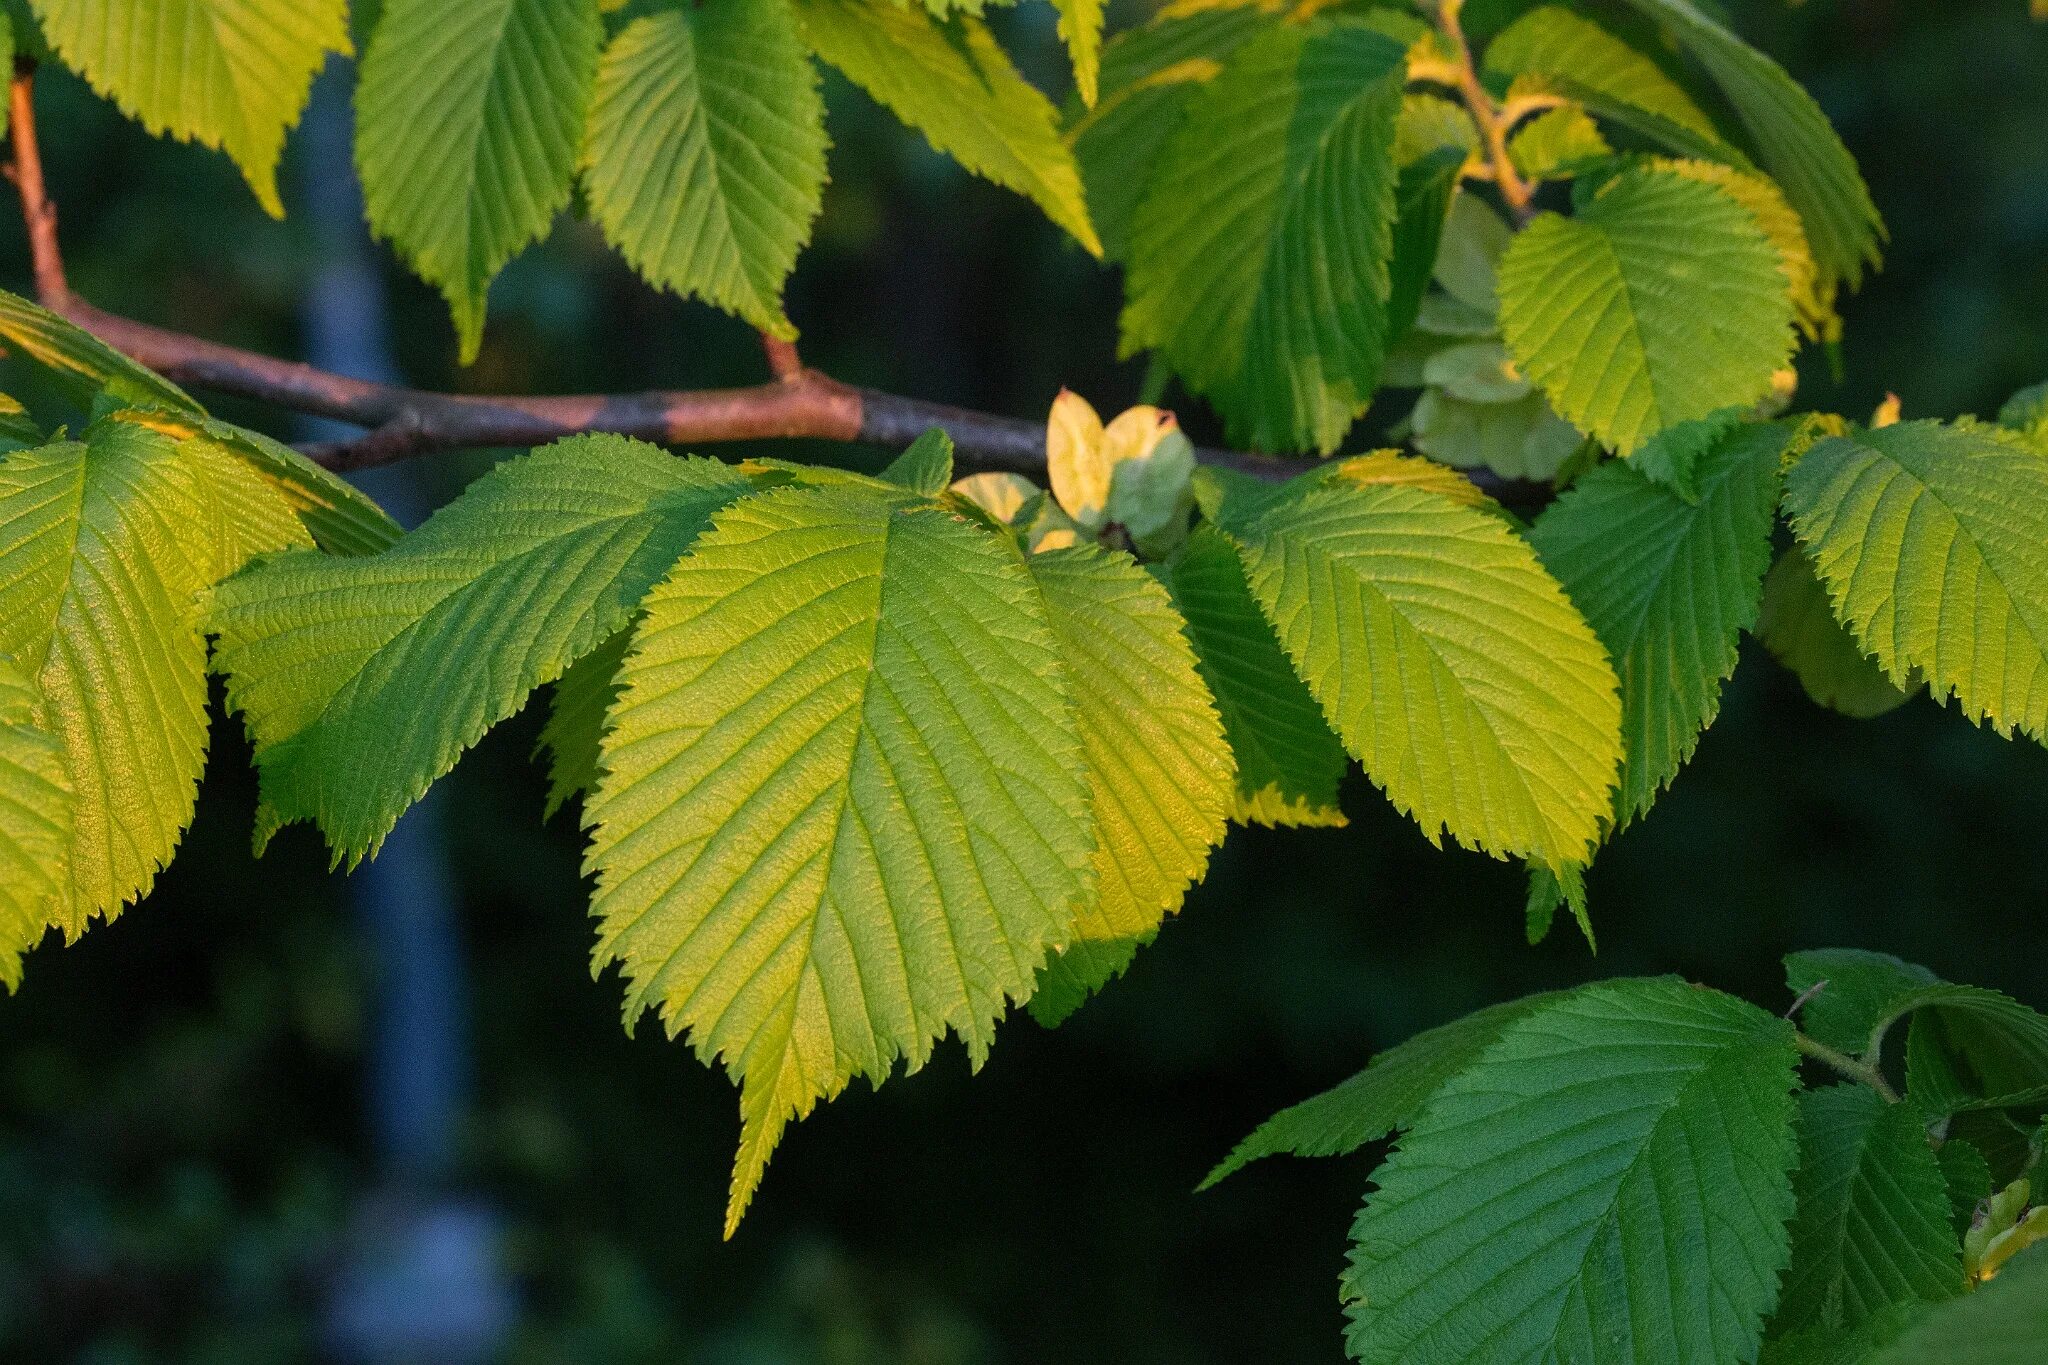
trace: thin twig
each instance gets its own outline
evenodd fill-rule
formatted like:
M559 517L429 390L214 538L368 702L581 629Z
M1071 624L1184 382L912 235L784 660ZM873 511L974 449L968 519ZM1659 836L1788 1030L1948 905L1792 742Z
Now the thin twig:
M1432 72L1433 78L1449 77L1449 84L1458 91L1479 132L1495 184L1506 207L1520 223L1531 218L1534 189L1515 168L1507 143L1507 134L1516 119L1508 117L1479 80L1471 49L1460 24L1464 0L1440 0L1436 8L1437 28L1450 45L1452 61L1442 76Z
M933 426L948 431L964 464L1040 476L1045 472L1045 425L847 385L803 364L792 343L763 337L773 381L745 388L652 391L610 395L490 396L441 393L371 382L225 345L108 313L75 296L66 285L52 201L43 178L32 103L33 61L18 61L9 94L15 182L20 190L38 299L53 311L139 363L183 385L265 402L290 411L338 420L366 429L362 437L301 447L329 469L361 469L435 452L490 447L529 447L574 434L604 432L688 447L766 438L811 438L902 447ZM1308 468L1301 459L1203 448L1196 458L1275 482ZM1501 500L1525 506L1548 495L1547 486L1506 480L1475 470L1474 482Z
M1802 1008L1829 985L1828 979L1820 979L1798 994L1782 1016L1789 1020L1795 1017Z
M57 216L54 202L48 194L43 173L32 103L34 59L23 56L15 59L9 94L10 129L14 156L10 174L20 193L38 297L53 310L70 296L57 237Z
M1795 1031L1795 1046L1800 1053L1824 1064L1846 1078L1867 1085L1889 1104L1898 1102L1899 1096L1875 1065L1861 1061L1815 1039L1803 1032Z
M763 332L761 336L764 355L771 373L778 381L791 382L799 380L806 371L794 342Z

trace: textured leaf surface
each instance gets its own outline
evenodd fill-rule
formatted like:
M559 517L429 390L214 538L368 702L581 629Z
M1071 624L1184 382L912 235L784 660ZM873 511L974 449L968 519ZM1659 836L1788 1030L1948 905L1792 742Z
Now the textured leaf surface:
M1186 105L1201 85L1215 76L1233 51L1272 23L1269 15L1255 5L1166 14L1148 25L1118 34L1104 48L1098 102L1068 125L1067 136L1084 179L1091 216L1110 257L1121 260L1127 257L1131 225L1166 144L1185 117Z
M1526 543L1498 517L1411 486L1322 489L1276 503L1238 530L1250 584L1297 669L1353 755L1433 841L1446 828L1458 841L1500 856L1523 855L1553 865L1585 861L1607 810L1620 756L1620 708L1613 669L1592 632Z
M1617 982L1577 992L1512 1024L1496 1044L1436 1094L1376 1177L1379 1186L1356 1220L1351 1264L1342 1282L1352 1355L1366 1362L1628 1361L1650 1342L1660 1360L1717 1363L1752 1355L1787 1252L1795 1054L1788 1024L1731 997L1662 980Z
M353 485L288 446L262 434L212 419L201 419L197 430L238 457L292 508L320 548L334 555L368 555L388 547L402 535L402 529L385 511Z
M1414 1120L1424 1105L1446 1082L1472 1064L1513 1023L1558 997L1548 992L1488 1007L1427 1031L1375 1056L1366 1068L1337 1086L1276 1113L1245 1139L1203 1181L1205 1189L1253 1161L1280 1154L1313 1157L1342 1155L1382 1138Z
M636 270L656 285L702 298L779 337L795 336L781 302L782 289L819 209L826 176L824 109L816 71L798 33L794 15L781 0L713 0L695 7L671 9L637 19L614 37L600 61L584 159L584 184L593 218Z
M255 742L264 800L285 821L314 819L337 855L352 863L374 852L401 813L493 724L516 711L529 693L621 628L642 596L674 563L716 509L751 487L742 475L714 461L672 458L653 447L612 436L576 437L499 467L391 550L348 560L310 553L280 557L218 588L211 620L230 704L243 713Z
M600 932L595 961L624 965L629 1020L650 1005L708 1061L720 1057L741 1085L742 1133L726 1227L736 1227L783 1127L862 1074L880 1082L900 1056L916 1069L948 1029L958 1031L978 1064L1008 1003L1027 996L1047 950L1066 942L1092 874L1087 772L1053 639L1026 571L1005 546L954 516L873 485L839 485L768 492L731 507L648 599L606 738L602 776L587 805Z
M961 15L941 24L919 8L877 0L796 0L805 37L815 52L968 170L1027 196L1092 254L1101 254L1071 151L1059 137L1052 105L1019 74L981 19Z
M195 543L194 531L213 517L203 486L170 439L136 425L100 422L87 443L61 443L0 458L0 647L34 682L42 697L41 726L61 742L75 800L69 878L49 908L48 920L75 940L94 914L111 919L148 889L171 856L191 813L206 748L205 650L194 597L204 584L208 548Z
M1884 227L1853 159L1814 100L1774 61L1743 42L1689 0L1626 0L1633 8L1668 26L1720 87L1756 144L1759 161L1783 189L1804 222L1824 287L1838 280L1858 285L1865 265L1876 265Z
M1030 1009L1041 1022L1057 1023L1124 968L1205 870L1211 848L1221 842L1234 789L1234 765L1217 713L1170 598L1159 582L1129 559L1088 545L1031 555L1025 560L1061 654L1087 763L1096 829L1095 896L1076 916L1072 941L1043 966Z
M345 0L33 0L45 36L64 61L151 132L222 149L235 160L262 206L273 216L283 216L274 178L287 131L306 105L312 81L329 52L350 52Z
M1939 1300L1963 1292L1960 1245L1952 1229L1946 1182L1926 1135L1923 1116L1907 1104L1888 1104L1866 1085L1844 1084L1805 1093L1799 1098L1799 1163L1794 1183L1798 1209L1793 1223L1791 1264L1772 1323L1773 1333L1813 1326L1850 1327L1894 1304Z
M1810 552L1840 618L1897 684L1918 668L1938 697L1953 695L1969 717L2048 742L2048 460L1986 429L1911 422L1821 441L1788 475L1786 504L1799 538Z
M1721 688L1736 666L1740 632L1755 622L1779 490L1778 463L1787 435L1779 425L1743 427L1704 457L1697 472L1699 499L1689 503L1625 463L1607 462L1582 478L1538 520L1530 536L1539 555L1592 627L1614 662L1621 686L1623 759L1615 812L1617 827L1641 816L1679 771L1717 711Z
M0 336L29 358L58 375L72 400L82 409L90 410L100 389L114 386L131 400L173 410L201 413L205 410L182 389L136 363L63 318L11 292L0 290Z
M1396 190L1396 214L1390 260L1390 288L1385 335L1391 340L1400 338L1414 326L1437 259L1464 157L1462 152L1443 148L1401 167Z
M1994 1279L1971 1294L1936 1307L1870 1360L1868 1365L1921 1365L1938 1360L1943 1365L2038 1365L2048 1336L2048 1247L2038 1247L2012 1260Z
M1126 351L1159 347L1191 387L1213 399L1225 414L1233 439L1265 448L1333 449L1371 397L1385 355L1396 183L1392 147L1406 67L1400 45L1360 23L1275 27L1237 51L1222 74L1191 98L1184 122L1169 141L1134 222L1123 330Z
M1535 76L1619 122L1644 129L1644 120L1630 116L1645 113L1653 118L1644 131L1678 130L1690 136L1685 149L1727 150L1717 129L1695 101L1652 60L1592 20L1562 7L1546 6L1530 11L1501 31L1485 49L1484 68L1497 77Z
M1892 1002L1940 981L1928 968L1890 955L1855 949L1819 949L1790 953L1785 958L1787 989L1796 997L1807 997L1801 1012L1802 1029L1819 1041L1852 1055L1864 1052L1876 1027L1891 1016Z
M1053 0L1059 14L1058 34L1067 45L1077 90L1084 104L1093 106L1097 99L1104 18L1105 0Z
M21 981L21 955L42 939L51 905L68 890L68 859L72 833L72 793L61 742L40 724L41 698L26 676L7 656L0 656L0 978L12 991ZM0 463L0 482L6 479L5 465Z
M1326 722L1317 701L1298 677L1246 581L1244 566L1228 540L1211 526L1199 527L1177 554L1158 569L1184 619L1200 673L1214 698L1235 763L1236 777L1231 817L1241 822L1277 826L1342 826L1346 821L1336 802L1347 759L1341 742Z
M1815 703L1853 717L1869 718L1885 714L1907 703L1918 689L1906 690L1894 683L1834 617L1826 589L1821 585L1808 555L1796 547L1785 550L1766 578L1755 633L1775 657L1796 676L1805 692Z
M1545 213L1517 236L1500 265L1501 323L1506 343L1563 417L1627 454L1664 428L1731 406L1749 406L1771 391L1772 374L1791 356L1793 310L1779 256L1752 214L1724 189L1673 173L1639 169L1625 172L1571 220Z
M357 160L369 222L449 302L465 363L478 354L489 282L514 255L546 233L556 213L567 205L603 29L593 0L388 0L365 52L357 94Z
M1720 187L1748 209L1779 254L1781 266L1786 276L1802 327L1809 336L1822 337L1840 328L1834 312L1834 283L1822 281L1802 221L1777 184L1761 174L1720 163L1698 160L1658 159L1657 167Z

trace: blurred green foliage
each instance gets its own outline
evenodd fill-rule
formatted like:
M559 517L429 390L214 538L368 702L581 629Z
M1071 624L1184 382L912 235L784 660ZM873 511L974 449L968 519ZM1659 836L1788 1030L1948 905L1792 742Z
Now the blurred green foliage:
M1572 934L1523 947L1520 870L1430 847L1362 781L1348 791L1349 830L1232 833L1209 878L1129 975L1055 1033L1016 1017L979 1078L953 1047L918 1077L825 1108L777 1155L775 1179L734 1244L717 1240L735 1117L730 1089L654 1028L621 1035L613 981L592 982L574 819L542 826L531 714L501 729L449 778L448 812L473 970L478 1093L459 1184L500 1211L521 1307L515 1361L860 1363L1337 1361L1343 1236L1376 1152L1330 1163L1268 1162L1199 1197L1193 1183L1260 1118L1356 1069L1375 1049L1488 1001L1602 975L1677 971L1783 1008L1778 955L1822 943L1879 949L2048 1004L2048 863L2041 858L2048 752L1975 729L1924 699L1869 723L1817 711L1763 653L1748 645L1722 717L1653 817L1606 850L1589 880L1604 953L1596 962ZM221 725L197 824L151 900L69 949L38 949L19 996L0 1004L0 1358L46 1361L286 1361L318 1357L321 1305L375 1180L358 1096L368 968L340 890L310 832L290 831L260 864L246 855L254 787L234 725ZM1893 231L1886 270L1847 303L1842 380L1810 357L1801 400L1860 415L1895 390L1910 416L1992 413L2009 391L2048 374L2048 34L2016 1L1744 0L1735 20L1814 89L1858 157ZM1114 363L1116 290L1025 203L958 173L837 78L828 82L835 179L789 298L809 360L847 379L1015 414L1040 413L1062 382L1114 409L1137 396L1140 368ZM103 306L288 356L317 242L301 220L265 218L223 157L150 140L66 76L43 82L43 137L76 287ZM585 226L567 226L505 273L479 364L458 373L440 300L387 261L401 360L414 383L484 390L621 389L753 382L759 350L740 323L646 290ZM1028 11L1006 29L1035 78L1062 79L1049 12ZM26 280L20 229L0 214L0 281ZM422 474L445 495L483 466L468 456L434 461ZM274 414L223 403L223 413L286 434Z

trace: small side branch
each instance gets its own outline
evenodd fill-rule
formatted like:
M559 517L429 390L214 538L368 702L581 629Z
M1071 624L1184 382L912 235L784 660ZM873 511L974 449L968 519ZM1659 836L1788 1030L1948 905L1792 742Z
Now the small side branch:
M1444 72L1431 71L1431 78L1443 80L1458 92L1479 133L1492 178L1506 207L1520 223L1531 218L1534 188L1516 169L1509 151L1507 137L1516 120L1533 107L1527 103L1511 111L1498 104L1480 81L1470 46L1462 30L1461 17L1464 0L1440 0L1436 8L1437 27L1450 49L1451 61Z
M1800 1053L1827 1066L1845 1078L1868 1086L1888 1103L1897 1103L1900 1097L1878 1069L1874 1062L1861 1061L1802 1032L1795 1032L1795 1046Z

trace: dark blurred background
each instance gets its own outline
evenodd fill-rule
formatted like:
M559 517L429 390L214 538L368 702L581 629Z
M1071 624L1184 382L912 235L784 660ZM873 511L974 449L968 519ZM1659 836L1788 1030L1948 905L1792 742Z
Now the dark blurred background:
M1749 645L1718 722L1653 816L1606 851L1590 878L1600 957L1567 932L1523 946L1520 871L1465 852L1435 852L1360 779L1342 832L1234 831L1182 913L1121 981L1054 1033L1017 1016L977 1078L952 1046L920 1075L855 1089L791 1131L735 1241L717 1236L737 1122L734 1090L653 1026L622 1033L616 980L593 980L574 816L542 824L535 706L466 757L379 883L351 890L304 827L249 859L253 783L238 726L218 721L197 821L152 897L72 947L36 950L19 995L0 1002L0 1358L82 1362L370 1359L675 1362L1338 1362L1336 1283L1348 1225L1375 1157L1262 1163L1201 1196L1189 1192L1208 1167L1266 1114L1350 1074L1377 1049L1483 1003L1602 975L1675 971L1783 1009L1779 954L1824 943L1880 949L2048 1005L2048 752L1974 727L1923 698L1885 719L1856 723L1813 708L1786 674ZM330 187L345 164L347 64L336 64L286 158L288 221L269 221L222 156L150 139L65 74L41 80L44 142L76 287L107 308L286 356L379 352L419 385L538 392L755 382L763 363L745 327L641 285L583 224L567 221L500 279L481 361L459 372L440 300L337 219ZM1910 417L1992 412L2013 388L2048 377L2048 33L2019 0L1746 0L1734 19L1814 90L1855 152L1892 230L1886 269L1847 303L1842 379L1810 362L1800 402L1863 414L1893 389ZM1111 411L1133 399L1142 374L1114 361L1118 286L1016 198L961 173L836 77L829 80L833 184L789 301L809 360L847 379L1029 417L1068 383ZM433 459L377 490L417 516L486 466L483 456ZM1049 9L1003 15L1005 37L1048 89L1065 82ZM0 284L24 290L27 258L11 211L0 216ZM222 413L292 437L288 416L220 402Z

